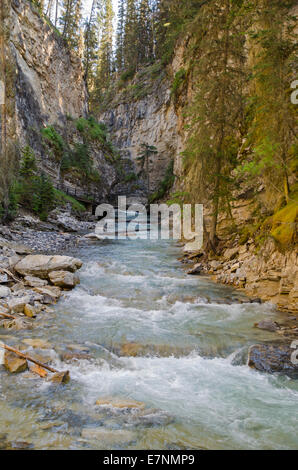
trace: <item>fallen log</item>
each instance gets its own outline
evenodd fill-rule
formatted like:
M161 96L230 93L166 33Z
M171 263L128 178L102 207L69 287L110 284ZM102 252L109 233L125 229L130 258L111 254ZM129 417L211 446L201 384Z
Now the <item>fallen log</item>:
M30 367L30 371L38 375L43 378L47 377L48 376L48 372L44 369L41 367L37 365L34 365Z
M33 358L27 354L25 354L3 343L0 343L0 346L6 350L12 352L22 358L37 365L38 366L51 372L55 374L58 374L63 377L63 382L65 382L70 379L69 378L69 371L61 372L56 369L45 364Z
M16 318L15 316L3 313L0 313L0 317L5 317L3 318L11 319L15 320Z

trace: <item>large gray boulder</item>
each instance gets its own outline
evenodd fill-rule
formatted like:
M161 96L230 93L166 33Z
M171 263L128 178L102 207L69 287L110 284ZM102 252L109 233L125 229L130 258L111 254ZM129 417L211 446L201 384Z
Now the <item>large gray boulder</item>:
M271 373L278 372L287 373L298 373L298 366L293 359L293 353L295 353L295 349L291 348L290 345L282 344L258 344L251 346L249 350L248 363L249 366L258 370Z
M50 273L54 271L67 271L74 272L81 268L83 263L78 259L67 256L63 256L29 255L22 259L15 267L15 271L24 276L35 276L39 277L43 279L47 279Z

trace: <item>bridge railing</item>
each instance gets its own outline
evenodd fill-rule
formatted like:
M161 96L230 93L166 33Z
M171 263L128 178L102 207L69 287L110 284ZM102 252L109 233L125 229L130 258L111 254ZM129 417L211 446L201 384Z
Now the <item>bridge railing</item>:
M92 192L79 190L75 187L76 188L73 188L69 186L64 183L59 183L61 184L54 184L54 187L59 190L70 196L87 203L97 203L98 201L98 196L97 196L95 191Z

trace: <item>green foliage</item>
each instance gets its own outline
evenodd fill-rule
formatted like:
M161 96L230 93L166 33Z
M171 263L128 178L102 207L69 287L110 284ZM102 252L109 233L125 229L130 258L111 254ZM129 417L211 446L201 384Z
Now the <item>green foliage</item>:
M84 205L80 203L75 199L62 191L57 189L54 189L54 191L55 203L60 206L65 207L67 203L71 203L72 209L76 212L84 212L86 209Z
M251 76L254 93L250 101L251 122L249 122L248 143L253 149L252 155L242 163L242 170L249 176L259 175L263 177L267 188L283 194L288 202L290 189L289 182L289 175L295 165L295 147L297 147L297 138L294 133L297 120L297 112L290 99L290 91L286 84L291 83L294 65L297 55L297 34L295 34L293 17L289 15L289 8L293 5L293 1L285 2L263 0L261 8L255 8L252 12L252 19L253 23L259 24L259 30L251 32L251 40L257 52L255 62Z
M136 174L132 172L133 173L130 173L126 175L125 174L124 181L125 183L129 183L137 180L138 178Z
M11 188L9 197L10 201L9 208L9 212L12 217L16 215L17 210L20 205L25 208L36 213L42 220L46 220L49 212L54 206L54 188L49 178L44 173L38 174L37 169L35 155L32 149L28 145L22 150L23 156L20 166L20 176L14 183Z
M54 156L55 160L59 163L62 174L70 172L75 172L76 176L81 179L92 182L100 182L100 177L99 172L93 168L92 151L92 145L97 143L101 145L106 155L109 154L112 163L114 156L114 149L112 144L108 138L107 129L105 123L98 123L94 117L85 118L81 117L74 121L70 120L81 135L82 142L66 142L59 132L52 126L42 129L42 135L45 143Z
M122 73L120 79L123 81L121 82L126 82L134 77L135 73L135 69L134 68L130 68L132 69L127 70Z
M78 131L82 133L86 140L92 140L99 141L104 144L108 144L107 133L107 129L105 123L98 123L94 117L90 115L90 117L86 119L81 117L76 122L76 127Z
M53 150L54 155L57 161L61 160L65 151L67 147L66 143L62 137L56 130L53 126L49 126L47 127L42 129L41 132L43 138L45 142L47 142L49 145Z
M185 82L187 77L187 73L185 69L183 68L181 68L175 75L172 86L171 90L171 94L175 97L177 97L178 92L180 91L182 86Z
M170 199L166 200L168 205L179 204L180 206L189 201L191 196L189 192L185 191L179 191L170 195Z
M165 177L161 183L159 188L155 193L150 196L149 201L151 203L158 201L163 199L172 187L175 181L175 176L173 172L174 168L174 161L172 160L168 166Z
M20 175L23 177L32 177L35 173L37 171L35 155L32 149L28 146L27 146L22 150L23 156L20 167Z

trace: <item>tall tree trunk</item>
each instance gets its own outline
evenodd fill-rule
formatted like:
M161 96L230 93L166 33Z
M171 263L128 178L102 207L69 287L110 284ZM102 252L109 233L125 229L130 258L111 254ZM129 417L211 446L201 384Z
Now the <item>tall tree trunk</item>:
M150 190L150 181L149 164L149 154L147 154L146 159L146 164L147 180L147 190L148 196L149 198Z
M59 0L56 0L55 16L55 27L57 27L58 16L59 4Z
M6 217L9 203L9 191L7 185L7 176L6 174L7 170L6 165L7 167L7 121L6 98L6 55L5 51L6 47L5 34L5 8L7 8L6 2L2 0L1 3L1 10L0 49L0 79L3 84L3 104L0 104L1 141L0 156L0 160L1 180L3 204Z
M220 109L221 117L220 136L219 143L216 154L217 159L216 164L216 175L214 191L213 206L213 211L210 232L210 241L213 246L216 247L216 237L219 209L221 181L222 162L224 135L225 137L225 127L226 123L225 116L225 110L226 102L225 104L227 73L228 60L229 42L229 30L227 26L227 21L230 10L230 0L225 0L225 8L226 12L225 19L225 44L223 64L223 83L220 89Z

